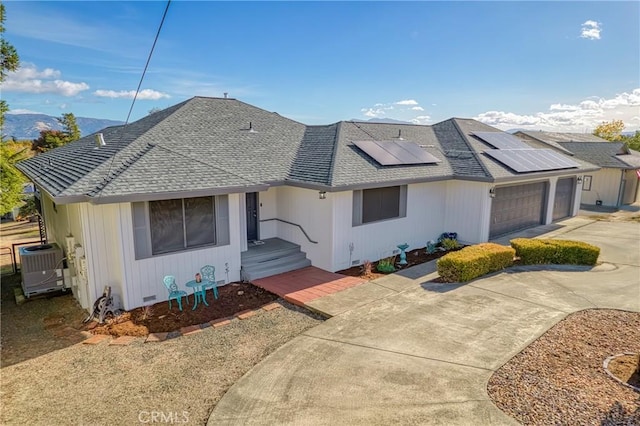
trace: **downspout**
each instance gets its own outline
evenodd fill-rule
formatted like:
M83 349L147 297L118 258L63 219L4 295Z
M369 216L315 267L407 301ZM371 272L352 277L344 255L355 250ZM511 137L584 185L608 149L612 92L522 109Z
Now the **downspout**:
M625 170L621 168L621 175L619 187L619 192L616 207L619 207L618 208L622 205L622 201L624 196L625 176Z

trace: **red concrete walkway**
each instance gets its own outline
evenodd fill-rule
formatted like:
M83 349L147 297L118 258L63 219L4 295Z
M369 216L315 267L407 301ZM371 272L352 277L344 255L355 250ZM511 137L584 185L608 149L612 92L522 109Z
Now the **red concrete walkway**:
M303 306L308 302L321 297L339 292L348 288L353 287L366 282L366 280L359 278L329 272L316 267L312 266L305 268L269 277L253 280L253 284L282 297L286 300L296 305Z

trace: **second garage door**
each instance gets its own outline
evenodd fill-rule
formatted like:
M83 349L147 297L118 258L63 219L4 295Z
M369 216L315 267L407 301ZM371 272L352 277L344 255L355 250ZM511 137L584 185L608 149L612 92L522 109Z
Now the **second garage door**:
M552 218L555 221L570 216L572 209L575 183L573 178L564 178L557 181L554 203L553 215Z
M490 238L514 231L542 224L546 197L547 186L546 182L538 182L525 184L499 187L495 188L495 196L492 202L490 232Z

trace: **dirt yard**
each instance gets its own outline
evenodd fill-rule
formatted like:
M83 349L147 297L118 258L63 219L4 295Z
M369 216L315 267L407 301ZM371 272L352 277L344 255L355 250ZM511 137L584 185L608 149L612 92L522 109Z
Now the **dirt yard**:
M22 305L15 304L13 288L20 286L20 275L3 275L1 284L0 339L0 425L63 425L67 424L128 425L149 422L153 412L168 416L180 414L180 423L205 424L212 409L229 387L263 358L300 333L322 322L322 318L281 300L276 301L283 307L268 312L262 311L247 320L234 319L229 324L219 328L209 327L196 334L153 343L144 343L144 337L137 338L128 346L109 345L109 339L94 345L82 344L88 333L79 330L87 314L69 293L50 294L32 298ZM31 223L1 223L2 247L9 242L38 237L37 230Z

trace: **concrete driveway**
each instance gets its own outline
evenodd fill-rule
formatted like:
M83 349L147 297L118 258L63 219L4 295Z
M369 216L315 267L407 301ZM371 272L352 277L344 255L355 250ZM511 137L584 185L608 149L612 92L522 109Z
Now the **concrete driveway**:
M640 311L640 224L599 222L574 217L550 229L537 229L538 234L551 231L548 235L594 243L602 248L601 259L605 264L592 269L576 267L547 269L519 267L462 285L428 283L429 275L411 280L398 276L398 283L407 289L343 313L293 339L259 364L231 388L214 409L208 424L440 424L445 425L518 424L493 405L486 393L487 383L493 372L569 313L588 308L612 308Z

